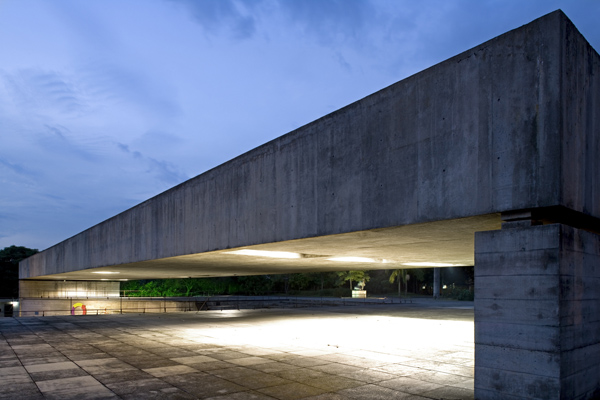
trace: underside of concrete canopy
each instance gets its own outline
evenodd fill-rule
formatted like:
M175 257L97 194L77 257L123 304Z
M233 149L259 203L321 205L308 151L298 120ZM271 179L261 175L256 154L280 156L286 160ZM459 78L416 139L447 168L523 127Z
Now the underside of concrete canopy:
M461 266L474 264L474 231L500 229L500 215L493 214L456 220L378 229L248 246L241 248L213 251L113 265L105 267L59 273L35 279L88 280L112 278L126 279L209 277L239 275L274 274L293 272L315 272L320 271L413 268L432 266Z
M108 277L95 272L118 273L118 279L136 279L240 275L330 270L389 269L429 266L475 265L475 397L479 399L585 399L600 395L600 99L600 57L563 13L559 10L462 53L231 160L21 262L20 280L91 280Z

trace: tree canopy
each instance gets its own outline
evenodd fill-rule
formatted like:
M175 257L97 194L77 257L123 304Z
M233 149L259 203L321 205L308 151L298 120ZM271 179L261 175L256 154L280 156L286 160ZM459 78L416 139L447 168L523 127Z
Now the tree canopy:
M24 259L38 252L38 250L25 247L13 245L0 250L0 298L17 298L18 296L19 262Z
M340 285L349 280L349 285L350 289L354 289L353 288L352 282L356 282L360 284L362 282L362 286L364 289L364 286L370 279L369 273L366 271L341 271L337 273L340 280Z

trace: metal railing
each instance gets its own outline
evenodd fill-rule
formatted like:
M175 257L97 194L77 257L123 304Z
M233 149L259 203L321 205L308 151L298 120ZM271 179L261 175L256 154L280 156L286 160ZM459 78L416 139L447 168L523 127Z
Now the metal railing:
M386 297L354 298L340 298L289 296L198 296L196 297L152 297L86 298L84 299L108 301L112 303L118 303L97 308L92 305L88 306L82 303L84 298L57 298L53 300L70 300L69 308L59 307L52 309L45 308L35 310L27 309L26 304L27 299L24 297L19 316L82 315L99 315L135 313L139 314L152 313L213 311L274 308L298 308L332 306L350 306L396 304L406 303L410 300ZM40 300L40 298L31 298L31 300Z

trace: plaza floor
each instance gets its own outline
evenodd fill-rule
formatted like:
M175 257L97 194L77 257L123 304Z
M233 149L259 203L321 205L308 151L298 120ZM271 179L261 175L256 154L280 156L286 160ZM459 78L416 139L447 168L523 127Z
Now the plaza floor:
M422 301L409 304L366 306L195 312L162 314L8 318L0 319L0 399L312 399L473 399L474 356L472 303Z

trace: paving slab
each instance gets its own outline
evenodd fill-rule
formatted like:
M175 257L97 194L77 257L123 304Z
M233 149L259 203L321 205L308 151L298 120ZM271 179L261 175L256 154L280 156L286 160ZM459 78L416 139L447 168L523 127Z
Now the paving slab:
M116 400L120 398L112 391L104 387L96 387L83 386L79 387L69 387L44 393L44 398L52 400Z
M33 383L33 381L29 375L27 374L19 374L17 375L13 375L3 376L0 385L0 391L5 390L7 386L11 386L15 385Z
M383 381L378 383L379 386L385 387L399 391L405 393L420 395L423 395L423 393L444 387L444 385L439 384L416 379L409 377L399 377L389 380Z
M179 375L199 372L193 368L186 365L175 365L173 366L161 367L145 369L143 371L148 373L156 377L163 377L175 375Z
M274 386L261 389L258 391L278 399L285 400L293 400L300 399L328 392L328 390L315 387L296 382L292 382L287 384Z
M232 359L228 360L228 361L233 364L244 366L248 366L260 364L270 363L274 362L273 360L260 357L246 357L242 358Z
M136 368L127 363L115 357L110 358L105 358L82 360L76 362L78 366L82 368L91 374L100 374L110 372L123 371L135 369Z
M73 369L66 369L52 370L40 372L34 372L30 373L30 377L36 382L67 378L79 377L84 376L88 376L87 372L79 368Z
M199 364L203 363L220 361L212 357L201 355L197 355L195 356L189 356L185 357L171 358L172 361L178 363L188 365Z
M131 380L107 384L106 387L110 389L115 393L119 395L125 395L134 394L142 392L147 392L156 391L167 388L173 388L173 386L166 382L157 378L149 378L145 379Z
M8 367L0 368L0 376L5 377L3 376L21 375L25 375L27 374L27 370L22 366L14 366L12 367Z
M272 400L276 398L257 392L253 392L249 391L250 392L241 392L206 398L206 400Z
M79 367L78 365L70 361L64 362L46 363L26 365L25 368L29 373L42 372L53 371L57 370L78 369Z
M101 383L91 376L86 376L65 378L41 381L35 381L38 387L42 393L55 391L62 390L71 389L90 388L90 392L91 391L104 387Z
M179 375L172 375L164 378L164 380L192 395L201 398L219 396L246 391L249 389L225 379L220 378L209 374L195 373L197 374Z
M39 390L36 384L31 380L28 382L18 383L14 383L10 381L3 381L0 385L0 399L14 400L15 399L23 399L32 400L43 399L43 395Z

